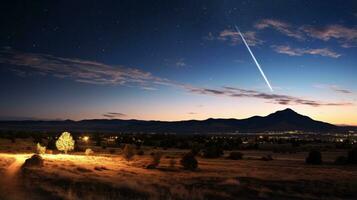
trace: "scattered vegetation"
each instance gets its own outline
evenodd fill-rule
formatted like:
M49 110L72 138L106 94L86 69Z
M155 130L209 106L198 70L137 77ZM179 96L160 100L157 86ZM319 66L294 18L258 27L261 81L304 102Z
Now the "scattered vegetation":
M171 160L170 158L169 164L170 168L175 168L177 162L173 157Z
M185 154L184 155L180 161L180 163L183 167L184 169L189 170L194 170L198 167L198 163L194 155L190 152Z
M357 147L354 148L348 152L348 156L347 161L349 164L357 164Z
M40 154L45 154L46 152L46 146L41 146L41 144L39 143L37 143L37 153Z
M89 156L94 154L94 151L92 149L88 148L85 150L85 155Z
M111 154L115 154L116 152L116 150L112 148L109 150L110 155Z
M94 169L98 171L108 170L109 169L103 166L95 166Z
M339 165L343 165L347 164L347 157L345 156L339 156L335 159L334 164Z
M157 167L158 167L158 166L160 163L162 157L162 153L160 152L152 152L151 154L152 162L146 167L149 169L153 169Z
M263 156L262 155L261 160L265 161L269 161L273 160L272 155L268 154Z
M202 148L202 144L201 146L200 144L196 142L192 144L191 149L192 154L196 155L195 156L199 154Z
M241 160L242 159L244 154L240 152L230 152L229 156L226 158L233 160Z
M317 150L314 150L310 151L308 156L305 161L307 165L308 164L318 165L322 163L322 159L321 152Z
M220 157L224 154L223 149L218 146L214 145L210 145L208 146L203 150L202 155L205 158L216 158Z
M129 144L125 144L122 155L124 159L128 161L128 162L132 160L132 159L135 155L135 150L133 146Z
M82 173L88 173L93 171L84 167L77 167L76 170Z
M138 151L137 149L137 155L141 155L140 156L144 155L144 150L143 149L139 149Z

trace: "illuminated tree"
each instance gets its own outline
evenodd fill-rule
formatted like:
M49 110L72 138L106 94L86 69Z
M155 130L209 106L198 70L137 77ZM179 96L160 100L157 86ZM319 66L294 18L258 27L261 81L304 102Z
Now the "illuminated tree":
M75 142L72 137L70 133L68 132L63 132L56 142L56 146L58 150L63 151L67 154L67 152L73 150L74 148L74 144Z

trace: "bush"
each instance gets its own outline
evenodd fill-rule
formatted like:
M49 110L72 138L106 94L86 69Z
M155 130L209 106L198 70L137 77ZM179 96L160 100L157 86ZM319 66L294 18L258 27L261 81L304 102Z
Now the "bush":
M203 151L203 157L208 158L217 158L223 155L224 153L222 149L216 146L210 146L206 147Z
M40 154L45 154L46 152L46 146L41 146L41 144L39 143L37 143L37 153Z
M261 160L265 161L269 161L273 160L272 156L269 154L263 156L262 155Z
M357 149L356 147L354 148L348 152L347 162L350 164L357 164Z
M201 150L201 145L200 145L197 143L193 143L191 147L191 150L192 154L196 155L194 156L198 155Z
M152 161L150 165L149 164L148 168L156 168L160 163L162 157L162 153L160 152L153 152L152 154L151 152Z
M135 155L135 151L133 146L128 144L125 144L123 151L123 155L122 153L123 158L129 162L134 156Z
M170 163L170 168L175 168L176 164L176 160L174 159L170 159L169 165Z
M308 164L311 164L318 165L322 163L322 159L321 152L317 150L314 150L310 151L308 156L305 161L307 165Z
M337 165L343 165L347 164L347 158L344 156L339 156L335 159L334 163Z
M228 159L234 160L238 160L242 159L244 154L240 152L231 152L228 157Z
M190 152L184 155L180 161L180 163L183 167L184 169L189 170L194 170L198 167L198 163L194 155Z
M115 154L116 152L116 150L114 149L110 149L109 152L111 154Z
M85 151L85 148L84 148L77 144L77 145L74 146L74 151L77 152L81 152Z
M142 149L138 149L140 150L137 150L137 155L141 155L139 156L144 155L144 151Z
M41 167L44 165L44 161L42 157L40 155L36 154L35 154L30 158L25 160L24 165L23 163L22 168L26 168Z
M85 155L90 156L88 155L93 155L94 153L94 151L92 149L88 148L85 150Z

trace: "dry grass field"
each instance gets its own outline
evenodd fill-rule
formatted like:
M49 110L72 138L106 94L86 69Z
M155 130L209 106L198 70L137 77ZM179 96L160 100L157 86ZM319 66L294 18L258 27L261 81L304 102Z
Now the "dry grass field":
M304 164L306 153L286 154L279 154L263 151L241 151L244 155L243 160L230 160L226 158L210 159L198 158L199 165L197 171L188 171L183 169L179 162L181 155L187 151L171 149L165 150L144 148L145 155L136 155L130 163L122 158L120 148L110 154L110 149L93 148L95 155L87 156L79 152L67 155L61 154L43 154L44 166L39 168L33 168L22 170L21 166L33 153L35 146L31 141L18 140L15 145L7 140L1 140L0 167L1 182L0 187L0 199L135 199L357 199L357 166L339 166L332 163L336 156L346 154L346 152L322 152L324 164L314 166ZM163 155L159 166L155 169L145 169L151 161L150 152L159 150ZM261 161L260 157L267 154L272 154L274 161Z

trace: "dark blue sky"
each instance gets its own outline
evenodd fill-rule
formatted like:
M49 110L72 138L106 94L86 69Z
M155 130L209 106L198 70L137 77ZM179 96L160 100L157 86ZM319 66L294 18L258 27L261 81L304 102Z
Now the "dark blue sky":
M62 118L80 119L87 118L129 118L171 120L216 117L230 117L239 118L255 115L263 115L278 109L288 107L322 120L334 123L357 124L356 108L357 75L357 1L211 1L1 1L0 61L1 119L30 118L51 119ZM233 25L239 27L272 85L275 92L269 90Z

